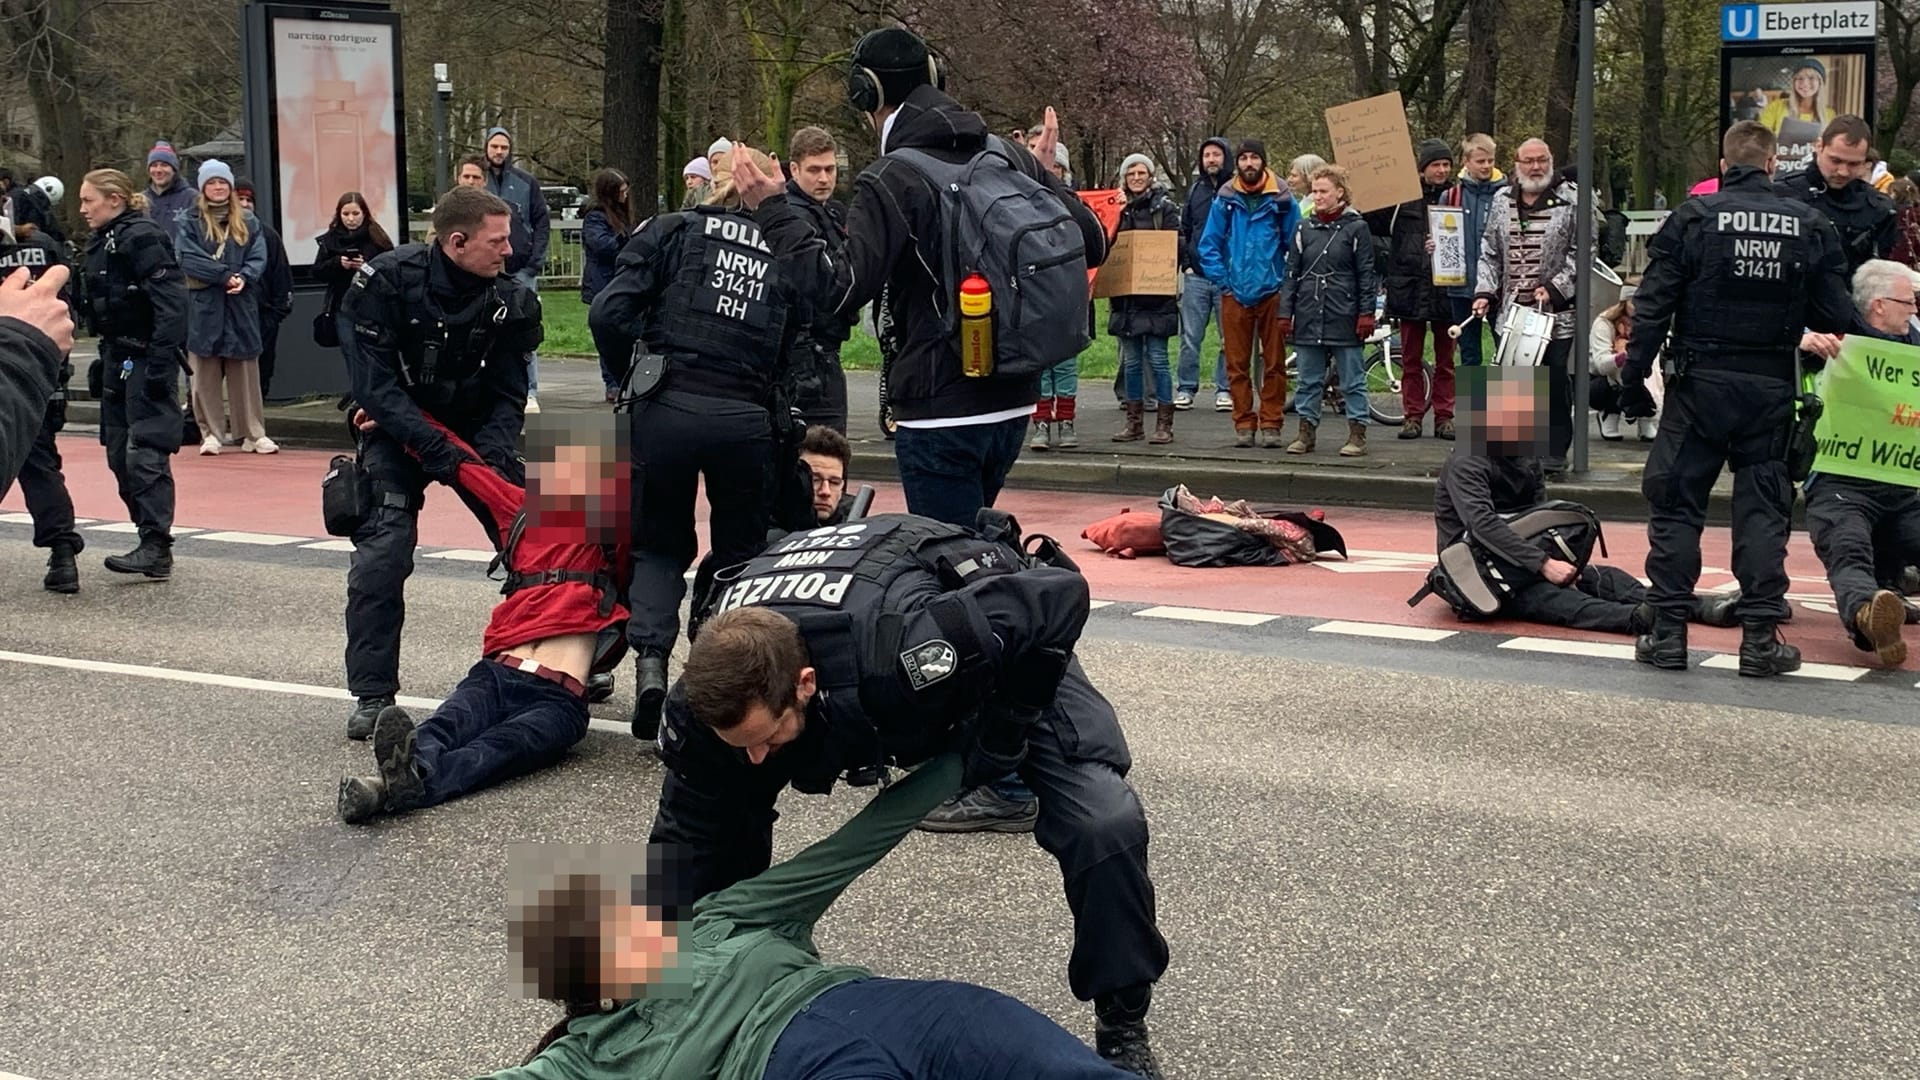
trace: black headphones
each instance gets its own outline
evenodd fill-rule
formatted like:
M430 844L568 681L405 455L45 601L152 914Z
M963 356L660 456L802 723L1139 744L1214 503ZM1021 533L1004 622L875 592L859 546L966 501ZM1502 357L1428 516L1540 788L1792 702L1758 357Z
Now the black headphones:
M871 69L854 63L849 71L847 93L850 104L858 111L864 113L875 113L889 105L879 76ZM945 71L929 50L927 57L927 80L938 89L945 90ZM857 58L869 40L883 31L868 32L855 46L851 54Z

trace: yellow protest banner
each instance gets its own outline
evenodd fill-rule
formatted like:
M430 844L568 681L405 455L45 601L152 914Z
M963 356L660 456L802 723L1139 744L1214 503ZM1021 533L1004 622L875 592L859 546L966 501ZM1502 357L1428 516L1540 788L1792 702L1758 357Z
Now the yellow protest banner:
M1839 356L1828 362L1818 383L1825 410L1814 431L1818 448L1813 468L1815 473L1838 475L1908 487L1920 487L1920 348L1855 334L1846 338Z

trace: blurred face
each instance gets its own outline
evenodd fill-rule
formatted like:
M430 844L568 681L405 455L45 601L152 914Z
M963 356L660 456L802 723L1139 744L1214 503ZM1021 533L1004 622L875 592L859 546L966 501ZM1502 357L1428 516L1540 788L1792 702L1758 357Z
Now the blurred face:
M801 669L797 686L797 702L777 714L764 704L755 704L742 722L731 729L716 732L719 738L728 745L744 751L752 764L761 764L782 747L798 739L805 729L805 709L816 689L816 670L810 667Z
M811 470L813 479L813 506L817 519L823 522L833 515L845 490L845 471L843 463L836 457L804 452L801 457Z
M1125 189L1132 194L1139 194L1148 190L1152 180L1152 173L1146 165L1137 163L1128 169L1124 177Z
M177 173L174 167L164 162L154 162L148 166L148 173L153 186L157 189L164 189L172 183Z
M1912 280L1903 276L1895 279L1889 289L1889 295L1873 300L1866 315L1867 320L1875 329L1887 334L1901 334L1905 332L1910 318L1915 312L1915 296Z
M1863 179L1868 175L1869 169L1867 158L1869 148L1866 141L1852 142L1840 135L1831 140L1819 142L1816 156L1818 166L1830 188L1837 190L1856 180Z
M792 166L794 179L806 194L817 202L825 202L833 195L837 182L837 162L833 152L825 152L797 160Z
M1495 164L1495 159L1493 153L1483 150L1474 150L1467 155L1466 164L1466 175L1477 181L1486 181L1491 179Z
M1330 214L1337 210L1346 199L1346 195L1331 178L1321 177L1311 182L1311 195L1315 210L1323 214Z
M209 202L218 203L227 201L230 197L232 191L231 184L224 179L214 178L202 186L202 194Z
M1260 182L1266 171L1265 161L1257 154L1251 153L1242 153L1236 159L1237 173L1244 186L1250 187Z
M1824 80L1819 74L1811 69L1802 69L1793 76L1792 82L1794 93L1797 98L1810 100L1816 98L1822 87Z
M511 141L506 135L497 134L488 139L485 150L488 161L496 168L504 165L511 151Z
M110 198L104 195L90 184L83 182L79 192L79 212L90 229L98 229L110 223L126 209L126 201L117 195Z
M460 169L455 182L460 186L477 187L484 187L486 180L484 170L476 164L463 164Z
M1202 151L1201 160L1203 169L1210 173L1216 172L1225 166L1225 153L1217 144L1208 144Z
M637 996L639 990L658 981L677 961L677 925L661 920L659 910L617 902L606 909L601 920L602 994L610 999L627 999Z
M456 265L467 272L483 278L497 277L503 271L505 262L511 253L509 214L486 216L479 227L472 234L456 231L442 241L443 250Z
M1452 161L1445 159L1441 159L1431 163L1422 170L1422 180L1429 185L1436 186L1444 184L1450 179L1452 172Z
M339 216L343 225L350 230L359 228L365 221L366 215L357 202L349 202L339 207Z

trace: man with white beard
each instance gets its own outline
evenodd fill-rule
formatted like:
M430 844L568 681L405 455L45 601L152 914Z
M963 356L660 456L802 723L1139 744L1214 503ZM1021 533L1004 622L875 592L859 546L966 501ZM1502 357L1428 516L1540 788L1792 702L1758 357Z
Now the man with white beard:
M1571 184L1555 185L1553 152L1544 141L1535 137L1519 144L1511 184L1495 194L1485 224L1475 283L1474 313L1495 321L1509 304L1532 306L1553 316L1552 340L1541 362L1548 370L1549 439L1543 464L1550 480L1563 476L1572 439L1573 405L1570 359L1575 334L1577 189Z

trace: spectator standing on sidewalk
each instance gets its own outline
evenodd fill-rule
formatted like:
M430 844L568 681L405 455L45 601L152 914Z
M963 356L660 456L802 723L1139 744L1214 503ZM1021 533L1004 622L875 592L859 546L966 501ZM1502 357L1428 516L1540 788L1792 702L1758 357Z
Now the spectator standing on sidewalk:
M1256 426L1266 447L1282 447L1282 428L1286 390L1285 342L1279 315L1279 292L1285 276L1285 259L1301 214L1288 189L1280 185L1268 167L1265 143L1251 138L1242 140L1237 149L1234 178L1224 185L1212 206L1199 248L1202 271L1222 292L1221 329L1227 360L1237 448L1254 446ZM1252 355L1256 337L1261 346L1264 374L1256 409L1251 374Z
M1118 342L1121 371L1125 382L1125 426L1112 437L1115 442L1139 441L1144 435L1144 401L1146 377L1151 374L1156 411L1155 428L1148 441L1155 444L1171 443L1175 402L1168 360L1168 343L1178 329L1179 301L1176 296L1126 296L1111 298L1108 331ZM1134 153L1122 161L1121 192L1126 201L1118 222L1116 234L1139 230L1178 231L1182 213L1163 188L1154 183L1152 161L1146 154Z
M711 193L713 178L712 166L705 156L692 159L683 169L684 196L680 206L680 210L689 210L705 202Z
M270 397L270 388L276 361L277 336L284 321L291 313L293 304L293 280L288 256L283 241L271 226L261 221L258 226L267 251L267 268L260 287L255 293L261 328L261 352L258 364L261 399L263 403ZM240 178L234 184L234 197L245 212L254 213L254 186L250 179ZM274 450L260 450L270 454Z
M336 320L346 293L360 267L367 261L394 248L391 238L374 218L362 193L351 191L339 195L332 221L327 231L316 238L317 253L313 271L315 278L326 286L324 336L316 342L329 347L338 347ZM469 163L463 163L461 172L466 173L470 163L475 178L481 177L479 161L471 158Z
M1474 132L1461 143L1461 172L1458 180L1441 195L1439 205L1458 208L1463 211L1463 234L1467 272L1467 282L1447 289L1450 321L1455 324L1464 323L1472 314L1476 272L1486 221L1495 196L1507 183L1495 167L1496 145L1492 137ZM1463 366L1477 366L1483 362L1483 329L1476 324L1463 333L1458 342L1458 363Z
M636 228L630 201L630 185L625 175L614 169L601 169L592 181L591 201L581 220L581 239L584 259L580 287L581 301L590 307L594 299L612 280L616 272L616 261ZM606 402L616 401L623 373L602 365L603 388Z
M1079 357L1075 355L1041 373L1040 396L1033 413L1030 449L1041 451L1052 449L1078 449L1076 426ZM1065 143L1056 141L1050 162L1043 158L1049 171L1070 193L1073 188L1070 167L1070 155ZM1030 150L1038 152L1044 127L1039 125L1028 132ZM1090 298L1088 308L1089 337L1093 336L1094 308ZM1069 193L1066 198L1079 201Z
M164 140L156 143L147 155L147 168L150 184L144 194L147 206L146 213L165 233L170 246L176 242L181 214L195 204L195 191L179 172L180 162L172 145Z
M1328 164L1325 159L1315 154L1304 154L1295 158L1290 165L1287 180L1288 187L1297 204L1301 206L1303 218L1312 212L1311 203L1312 178L1316 171Z
M822 311L802 298L794 305L799 318L789 374L795 384L792 406L800 411L806 426L823 425L845 435L848 411L846 379L840 355L843 344L850 338L854 320ZM844 253L846 241L846 206L833 196L838 186L838 145L826 130L811 126L796 131L790 140L785 198L796 213L807 220L833 256Z
M484 146L487 161L485 188L508 204L512 211L511 253L506 266L506 274L530 293L537 294L539 275L544 267L551 238L549 209L538 180L530 173L512 164L512 138L505 128L496 126L488 130ZM538 381L538 350L527 353L528 385L525 414L537 414L540 410L537 399Z
M1213 203L1221 188L1233 174L1228 162L1232 149L1225 139L1217 136L1207 139L1200 147L1195 177L1188 191L1181 218L1179 242L1180 296L1180 347L1174 403L1177 410L1191 409L1200 387L1201 353L1210 319L1218 325L1221 307L1219 290L1199 269L1199 245ZM1218 351L1213 371L1216 411L1232 411L1232 400L1228 391L1224 346Z
M1373 236L1364 218L1351 205L1346 170L1325 164L1315 169L1311 182L1312 211L1303 219L1290 246L1286 279L1279 298L1282 333L1294 343L1299 365L1295 405L1302 422L1296 440L1286 448L1289 455L1314 453L1328 369L1336 363L1350 432L1339 454L1349 457L1365 455L1369 405L1362 343L1373 331L1375 297L1379 288Z
M234 198L233 173L223 162L211 159L201 164L197 176L201 192L195 213L182 219L176 242L176 253L188 290L188 353L192 374L192 396L203 456L220 453L227 414L231 411L230 429L243 438L242 452L272 454L278 447L265 434L258 362L261 351L260 308L253 291L261 290L269 261L259 221Z
M1454 341L1445 331L1452 314L1447 292L1433 282L1428 207L1435 205L1446 190L1453 166L1451 150L1443 140L1429 139L1420 143L1415 155L1422 189L1422 197L1367 215L1368 221L1387 252L1385 279L1385 313L1400 322L1402 355L1406 360L1402 387L1404 419L1399 439L1420 438L1424 413L1431 399L1434 436L1451 441L1454 437L1453 417L1455 401ZM1434 344L1431 394L1423 358L1430 329Z

